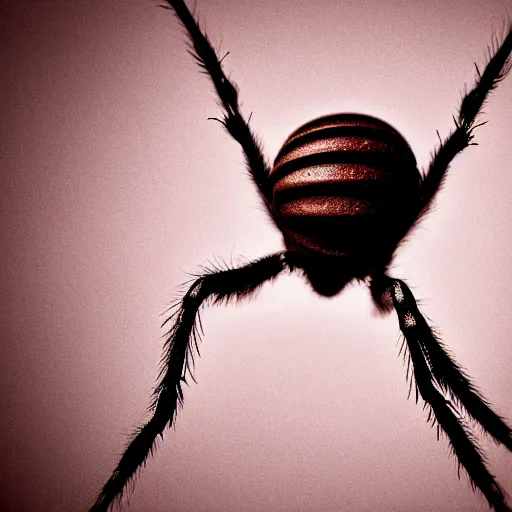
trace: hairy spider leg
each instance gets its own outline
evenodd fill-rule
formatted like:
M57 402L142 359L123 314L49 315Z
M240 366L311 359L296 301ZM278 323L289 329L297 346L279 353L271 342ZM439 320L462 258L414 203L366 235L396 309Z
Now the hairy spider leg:
M416 312L416 333L429 363L429 367L433 377L443 392L448 393L450 397L463 407L475 422L479 423L485 432L512 451L512 429L506 424L505 420L492 410L489 403L481 394L465 372L457 363L436 334L418 310L416 302L410 290L404 282L400 280L400 285L407 300L408 308ZM375 293L381 293L383 284L381 281L375 289ZM390 290L391 286L385 277L386 288Z
M421 201L416 222L430 210L434 197L442 186L449 165L455 156L470 145L476 145L473 141L475 129L486 122L478 122L478 117L485 102L489 95L509 73L512 67L511 55L512 51L512 19L507 24L505 30L506 34L500 46L497 37L493 39L492 44L488 49L488 62L482 74L476 64L477 79L472 90L463 97L457 118L454 117L456 128L435 150L427 171L423 173L421 185Z
M234 139L240 144L245 155L247 168L270 214L271 213L272 195L272 188L269 182L270 168L263 154L259 143L241 113L238 98L238 88L225 74L222 68L221 61L206 34L202 32L197 22L183 0L167 0L170 7L166 6L162 7L173 11L187 31L190 41L189 51L199 66L211 79L218 95L223 113L222 119L213 118L220 122Z
M401 280L382 275L375 278L372 282L375 295L389 293L398 317L400 328L404 336L413 370L417 398L419 393L429 410L429 420L438 425L446 434L456 457L468 474L471 484L481 490L491 507L498 512L512 512L506 501L505 494L486 466L485 457L478 445L472 432L464 420L460 410L465 411L492 436L511 450L511 428L493 411L468 378L445 350L419 310L415 299L409 287Z
M193 379L194 353L198 353L199 330L200 326L199 309L205 302L217 305L240 300L251 295L264 283L275 278L287 268L291 268L284 253L277 253L249 263L242 267L210 270L204 268L204 274L197 277L183 297L170 307L175 311L163 324L172 324L166 336L165 349L158 383L155 389L151 408L153 415L149 421L136 431L110 478L104 486L90 512L105 512L116 500L120 500L127 485L132 482L138 470L156 450L155 442L158 436L162 437L165 428L174 424L179 406L183 406L183 396L182 383L187 383L187 376Z

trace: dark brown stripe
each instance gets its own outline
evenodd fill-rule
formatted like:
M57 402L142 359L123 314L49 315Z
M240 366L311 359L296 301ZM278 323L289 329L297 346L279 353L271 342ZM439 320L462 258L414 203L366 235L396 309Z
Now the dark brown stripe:
M281 164L273 169L272 173L269 177L273 186L283 177L295 171L312 167L336 164L353 164L383 169L395 170L395 168L411 168L411 163L407 156L402 153L384 153L380 151L369 151L347 150L345 151L329 151L301 156Z
M274 171L291 161L305 156L328 152L346 152L350 151L365 152L377 152L382 153L391 151L395 148L382 141L368 139L367 137L358 137L352 136L341 138L322 138L317 140L313 140L290 149L286 146L282 155L274 166Z
M278 166L283 157L293 150L302 146L309 147L310 143L316 141L333 139L338 140L340 145L346 144L346 141L352 138L360 138L368 141L372 141L384 143L390 146L398 146L406 152L412 152L408 146L398 133L366 125L356 126L345 125L339 126L334 126L320 127L309 131L303 132L287 140L278 154L274 162L274 166Z
M397 194L397 188L395 183L366 180L351 181L328 183L310 183L302 186L279 189L274 189L274 203L278 205L281 213L284 205L289 202L317 197L331 197L341 201L347 198L361 199L366 201L370 201L376 205L380 205L384 202L389 204Z
M389 124L379 119L362 114L352 113L339 113L317 118L303 125L293 132L288 138L285 144L306 133L341 126L354 127L370 127L397 135L403 139L400 133Z
M312 197L306 197L290 201L281 205L279 210L282 217L294 216L323 217L333 217L347 215L376 214L377 210L373 202L366 199L350 197L324 196L316 196Z
M385 182L391 178L391 174L383 169L361 164L326 164L328 165L314 166L296 171L281 178L275 185L274 190L274 194L278 194L286 190L294 188L320 184L334 184L342 182L363 181Z

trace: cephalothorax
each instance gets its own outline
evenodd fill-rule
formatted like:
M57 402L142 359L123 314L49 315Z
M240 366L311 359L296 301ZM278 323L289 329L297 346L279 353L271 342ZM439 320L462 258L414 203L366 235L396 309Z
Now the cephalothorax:
M240 111L237 89L224 73L217 54L182 0L166 0L188 32L193 56L213 81L224 115L218 120L242 147L250 174L275 225L282 233L286 250L260 259L238 268L212 269L197 277L182 298L173 305L174 313L164 322L169 326L162 369L152 404L153 416L135 434L91 511L106 511L121 494L154 449L156 438L174 422L178 407L183 401L182 383L192 374L191 364L198 339L197 324L200 307L206 303L219 304L249 296L260 286L286 270L301 272L316 292L323 296L334 296L353 280L366 280L377 308L384 312L396 311L411 365L417 396L421 396L429 412L429 417L447 437L458 462L466 471L472 484L482 492L492 508L499 512L512 511L501 488L487 467L484 456L461 412L465 413L489 435L512 451L512 429L493 410L445 348L419 311L411 291L402 280L388 276L387 269L400 242L429 209L453 158L472 143L474 131L479 125L478 116L487 97L511 69L512 31L510 23L502 43L493 46L483 73L478 70L475 85L463 98L453 132L439 145L426 172L420 173L411 149L402 136L388 124L370 116L352 113L333 114L312 121L299 128L288 137L271 168L267 163L255 138Z

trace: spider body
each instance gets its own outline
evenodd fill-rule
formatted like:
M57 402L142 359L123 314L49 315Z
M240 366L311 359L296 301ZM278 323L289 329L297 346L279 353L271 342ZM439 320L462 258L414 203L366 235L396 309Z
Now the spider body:
M420 176L412 150L399 132L383 121L370 116L352 113L342 113L322 117L306 123L290 135L276 157L270 176L273 187L273 208L278 226L282 230L286 248L296 254L295 265L302 268L316 292L327 297L338 293L352 277L363 278L387 266L396 247L417 214L420 201Z
M179 406L183 404L183 385L192 375L201 327L199 311L206 304L223 304L249 297L266 282L274 279L286 270L301 272L319 295L334 296L352 279L366 280L375 304L383 313L395 310L404 339L403 350L409 359L408 374L432 421L447 438L455 458L465 470L473 487L479 489L495 512L512 512L504 492L489 469L484 455L466 419L470 419L497 442L512 452L512 430L503 418L496 414L449 352L421 313L411 291L403 280L388 276L387 271L399 243L429 209L455 156L471 145L482 107L489 94L506 77L512 66L512 25L508 26L503 42L493 41L483 73L478 67L474 87L463 97L453 131L438 146L427 169L419 173L412 150L399 132L386 123L370 116L350 113L325 116L303 125L286 140L271 168L241 111L236 87L225 74L219 57L183 0L167 0L168 5L188 32L192 54L214 85L223 114L219 121L242 148L249 173L272 220L283 235L285 249L235 268L202 268L184 294L171 307L172 313L163 324L169 325L158 383L154 392L151 417L134 435L111 476L102 489L90 512L105 512L117 500L155 449L155 441L174 423Z

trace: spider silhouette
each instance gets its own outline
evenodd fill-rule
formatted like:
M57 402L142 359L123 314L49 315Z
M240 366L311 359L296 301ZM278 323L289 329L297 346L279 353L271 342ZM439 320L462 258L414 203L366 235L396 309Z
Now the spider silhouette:
M118 499L154 450L156 438L174 423L179 405L183 405L182 384L192 377L193 359L198 347L199 309L206 304L224 304L251 296L256 289L285 271L300 272L319 295L329 297L336 295L352 280L367 283L376 306L384 313L395 310L404 339L402 349L407 353L417 400L421 397L428 411L428 420L446 435L458 462L465 470L473 487L480 490L493 510L512 512L502 489L488 469L484 455L464 416L468 416L494 439L512 451L512 431L502 418L495 413L448 351L420 312L413 294L404 281L388 276L387 270L401 241L426 214L443 182L449 165L456 155L473 144L474 130L485 123L479 120L479 113L490 92L502 81L511 69L512 27L510 22L501 44L494 38L484 72L476 68L477 76L473 88L464 96L451 134L439 144L426 171L419 173L413 152L400 133L386 123L370 116L352 113L334 114L314 120L300 127L288 137L270 168L259 145L240 111L237 88L226 76L215 50L182 0L170 0L164 8L172 10L188 32L191 54L214 84L224 117L217 119L240 145L245 155L247 167L270 217L281 232L286 250L257 260L238 268L215 268L198 275L181 299L171 306L173 313L163 324L169 326L162 367L152 401L152 418L136 431L112 475L101 491L91 511L105 511Z

